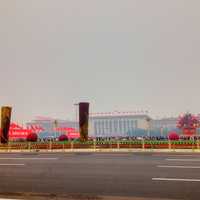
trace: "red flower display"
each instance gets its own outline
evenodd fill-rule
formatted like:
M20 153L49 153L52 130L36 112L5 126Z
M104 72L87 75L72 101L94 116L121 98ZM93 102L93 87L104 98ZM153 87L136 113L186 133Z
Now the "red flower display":
M196 129L200 127L200 122L197 116L193 115L189 113L188 113L180 117L179 118L177 123L177 127L180 129L182 129L183 133L187 135L191 135L195 134L196 130Z
M67 141L68 139L67 135L64 134L59 136L59 141Z
M169 140L179 140L179 135L175 132L170 132L168 135Z
M36 142L38 138L38 137L36 133L29 133L27 137L27 141L32 142Z

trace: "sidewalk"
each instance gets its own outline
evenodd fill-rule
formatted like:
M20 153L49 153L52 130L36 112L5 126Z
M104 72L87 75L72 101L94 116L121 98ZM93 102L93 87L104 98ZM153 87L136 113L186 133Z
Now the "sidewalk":
M200 153L200 149L140 149L132 149L128 148L130 149L62 149L48 150L50 149L44 150L37 150L33 149L29 150L28 149L14 150L9 149L2 150L1 148L0 153L37 153L68 153L85 152L90 152L101 153L118 152L122 153L135 152L153 152L166 153L171 152L188 153Z

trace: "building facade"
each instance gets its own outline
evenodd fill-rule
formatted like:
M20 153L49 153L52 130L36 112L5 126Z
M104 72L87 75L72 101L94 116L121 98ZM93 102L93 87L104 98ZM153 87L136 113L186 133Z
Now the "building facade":
M168 135L170 131L174 131L179 132L179 129L177 127L177 122L178 118L174 117L169 117L171 118L154 119L151 122L151 126L150 135L154 136L154 135L158 136L162 136L166 137Z
M31 129L35 131L38 135L40 139L47 138L56 138L63 134L66 134L66 130L68 133L69 131L72 132L78 132L79 128L79 126L78 122L65 120L55 119L36 119L29 122L26 125L28 129Z
M170 117L172 118L168 118L156 119L152 120L151 124L152 128L153 129L157 129L166 128L170 130L171 129L176 129L177 125L177 122L178 118Z
M177 126L176 128L178 118L171 118L153 119L149 117L148 113L142 113L120 112L114 112L112 113L108 113L90 114L89 119L89 137L100 137L104 138L113 137L127 137L150 136L167 136L169 132L173 130L177 130ZM42 137L52 136L53 137L57 136L62 133L58 132L56 133L55 129L59 127L60 128L68 127L76 129L78 132L79 128L79 123L74 121L61 120L57 119L36 119L28 123L27 122L27 127L35 126L36 127L40 127L43 129L39 135Z
M147 131L149 127L149 117L147 114L143 114L123 113L118 112L114 113L108 113L91 115L89 119L89 136L94 137L129 137L135 131L140 129L143 130Z
M78 130L79 124L78 126L78 122L65 120L55 119L34 119L36 120L32 120L32 121L27 123L26 126L29 127L34 126L32 127L37 126L35 127L39 126L41 127L46 131L55 131L55 128L62 127L60 128L64 127L68 127L73 128L77 130Z

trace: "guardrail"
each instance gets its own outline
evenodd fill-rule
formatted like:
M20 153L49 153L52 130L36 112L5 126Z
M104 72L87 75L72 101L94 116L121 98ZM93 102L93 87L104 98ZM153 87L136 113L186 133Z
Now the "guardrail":
M31 151L34 150L61 150L61 149L65 150L82 149L95 149L93 150L100 149L200 149L200 141L198 140L194 141L190 140L184 141L172 141L168 140L162 141L137 140L133 141L94 141L80 142L76 141L56 142L51 142L53 141L45 142L20 142L22 143L15 142L11 142L7 144L0 144L0 150L9 151L7 152L14 150L22 150L20 151L27 150Z

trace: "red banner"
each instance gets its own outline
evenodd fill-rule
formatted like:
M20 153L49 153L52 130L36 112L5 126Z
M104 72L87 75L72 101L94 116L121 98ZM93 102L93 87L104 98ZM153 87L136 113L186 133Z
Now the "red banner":
M11 140L14 139L20 139L18 138L26 139L28 134L33 132L32 131L31 129L25 129L21 126L15 123L11 123L9 131L9 137Z
M68 139L73 139L80 138L80 133L78 132L69 132L67 135Z

